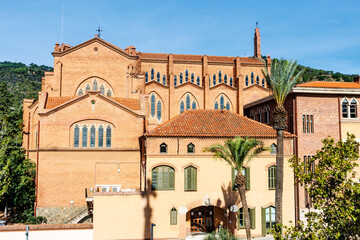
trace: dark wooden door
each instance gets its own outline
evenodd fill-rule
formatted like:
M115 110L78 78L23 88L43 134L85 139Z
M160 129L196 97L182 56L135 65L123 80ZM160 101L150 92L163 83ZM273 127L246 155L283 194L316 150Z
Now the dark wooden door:
M213 206L200 206L202 207L195 208L190 211L191 231L192 232L212 232L214 229L214 210Z

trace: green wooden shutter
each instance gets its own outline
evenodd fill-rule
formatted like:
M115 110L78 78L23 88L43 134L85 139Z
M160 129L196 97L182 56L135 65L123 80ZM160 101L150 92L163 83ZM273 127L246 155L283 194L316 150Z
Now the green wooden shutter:
M256 227L255 211L255 207L252 209L250 209L250 228L255 229Z
M265 236L266 234L266 215L265 208L261 208L262 223L261 221L262 225L262 235Z
M169 174L168 172L169 176L168 174L169 178L169 189L174 189L175 176L174 169L170 168L169 169Z
M184 179L185 191L189 190L189 168L185 168L184 173Z
M245 169L246 184L246 190L250 190L250 167L246 168Z
M232 190L235 190L235 169L233 168L231 168L231 178L232 186Z
M158 168L154 168L152 171L152 189L155 190L157 189L157 172Z
M192 182L191 183L191 188L192 186L191 190L196 191L197 189L197 169L193 167L191 168L192 170L192 179L191 177Z

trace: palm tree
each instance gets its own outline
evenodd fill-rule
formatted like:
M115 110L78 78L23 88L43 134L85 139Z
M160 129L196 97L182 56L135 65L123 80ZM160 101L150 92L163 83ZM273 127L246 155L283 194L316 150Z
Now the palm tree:
M281 60L273 59L271 66L271 73L268 72L268 69L265 62L265 72L263 69L263 73L270 87L276 103L277 104L273 111L274 126L273 127L277 132L277 142L276 165L276 194L275 198L276 218L276 225L281 224L282 222L282 209L283 187L284 149L284 131L287 127L287 112L284 106L285 99L294 86L301 75L304 72L305 68L300 71L295 75L295 72L297 68L297 61L289 61L282 59ZM281 231L278 227L276 231Z
M237 174L235 178L235 183L237 186L240 197L241 198L244 216L246 232L247 239L251 239L250 224L250 220L246 198L245 192L246 181L246 177L242 173L242 171L245 160L249 161L253 157L259 152L263 150L261 141L247 137L243 138L238 137L234 139L229 139L224 141L224 145L218 144L213 145L204 149L204 152L210 152L214 153L214 158L221 159L225 161L230 164L233 169L237 170Z

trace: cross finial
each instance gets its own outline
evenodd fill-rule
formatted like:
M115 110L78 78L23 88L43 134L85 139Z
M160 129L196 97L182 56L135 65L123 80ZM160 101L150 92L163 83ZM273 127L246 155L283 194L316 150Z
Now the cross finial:
M98 32L97 36L98 34L98 38L101 38L101 32L103 31L100 27L100 25L96 31L97 32Z
M256 28L258 28L258 22L256 22Z

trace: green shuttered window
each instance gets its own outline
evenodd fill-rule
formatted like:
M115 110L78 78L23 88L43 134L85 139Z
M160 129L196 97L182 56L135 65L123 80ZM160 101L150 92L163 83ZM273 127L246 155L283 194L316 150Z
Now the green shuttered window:
M242 169L242 173L246 178L245 188L246 190L250 190L250 167L247 168L243 167ZM237 190L237 185L235 183L235 179L237 174L237 170L232 168L232 185L233 190Z
M268 187L271 191L272 190L276 189L276 166L272 166L268 168Z
M152 189L155 190L173 190L174 188L175 177L175 173L173 168L168 166L158 166L152 170Z
M184 174L185 184L185 191L196 191L197 189L197 170L195 167L191 166L185 168Z
M238 212L238 228L245 228L245 219L244 215L243 208L240 208ZM249 207L248 212L249 210L250 222L250 228L255 229L256 227L255 222L256 224L255 213L255 208L251 209Z
M269 234L271 229L275 226L275 207L271 206L269 206L269 207L261 209L262 221L262 235L264 235Z
M174 208L172 208L170 212L170 225L177 225L177 210Z

